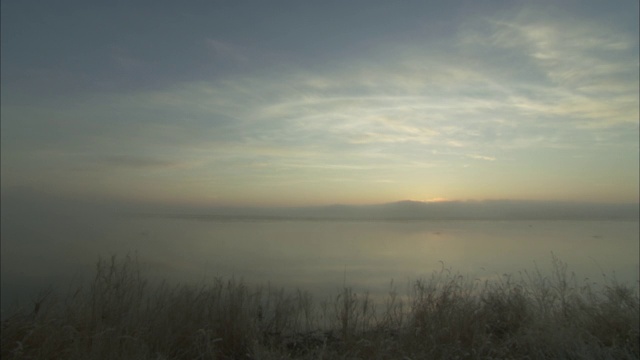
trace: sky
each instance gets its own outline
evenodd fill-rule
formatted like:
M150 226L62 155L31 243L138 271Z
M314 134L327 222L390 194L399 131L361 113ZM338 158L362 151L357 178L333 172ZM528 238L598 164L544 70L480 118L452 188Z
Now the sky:
M639 199L639 1L225 1L5 1L1 4L1 185L3 195L18 192L77 199L202 206L299 206L341 204L371 204L407 200L423 201L512 199L517 200L637 203Z

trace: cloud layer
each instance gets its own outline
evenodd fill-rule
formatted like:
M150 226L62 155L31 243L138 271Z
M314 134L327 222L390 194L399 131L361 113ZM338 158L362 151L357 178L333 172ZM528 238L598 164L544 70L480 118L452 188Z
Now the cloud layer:
M190 38L189 49L175 65L191 67L190 56L203 56L199 79L160 73L158 85L135 87L122 83L117 91L62 92L59 96L26 96L24 82L12 81L3 86L2 159L3 179L8 185L23 184L69 192L127 196L137 193L144 197L248 203L297 204L318 202L376 202L407 198L516 198L606 201L638 200L638 35L597 14L576 14L566 9L512 7L455 20L455 26L410 26L412 35L372 36L357 33L359 52L346 51L336 39L335 57L315 62L301 42L305 35L287 40L301 49L298 55L285 50L286 38L269 49L251 43L251 37L208 34ZM124 44L104 50L115 66L139 75L157 65ZM178 50L175 43L164 47L164 51Z

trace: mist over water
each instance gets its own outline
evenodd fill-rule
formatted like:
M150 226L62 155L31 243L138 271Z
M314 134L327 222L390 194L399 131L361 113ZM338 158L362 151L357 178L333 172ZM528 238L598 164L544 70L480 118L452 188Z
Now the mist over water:
M473 279L490 279L509 273L518 276L520 270L535 271L536 267L548 275L553 254L566 263L579 280L602 282L604 275L638 287L639 222L628 217L587 219L578 217L553 220L541 218L501 220L497 218L473 219L418 219L406 217L363 217L345 207L333 208L352 215L330 218L319 216L329 208L286 213L282 210L244 215L230 211L223 213L208 212L165 215L152 214L148 211L114 211L123 207L99 206L84 204L17 200L3 196L2 221L2 313L17 300L27 305L31 296L48 286L64 293L70 285L90 280L99 257L138 255L144 273L151 279L166 279L174 283L196 283L217 277L242 279L249 284L280 286L293 290L298 287L320 297L335 295L343 285L353 286L357 291L370 291L373 295L387 293L392 279L400 291L406 291L408 283L445 268ZM419 205L398 203L387 206L405 209Z

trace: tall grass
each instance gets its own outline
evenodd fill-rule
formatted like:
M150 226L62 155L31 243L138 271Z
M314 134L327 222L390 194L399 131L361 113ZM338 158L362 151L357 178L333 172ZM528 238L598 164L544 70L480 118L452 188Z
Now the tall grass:
M48 291L35 298L31 307L17 311L2 322L1 359L640 359L638 290L611 280L597 286L576 281L563 262L553 257L553 270L548 276L537 270L485 281L472 280L445 268L428 278L415 281L404 297L392 286L385 300L375 300L367 293L358 293L346 286L333 297L319 302L303 290L287 291L267 285L251 287L236 279L218 279L198 285L171 285L165 282L151 284L146 280L135 257L127 257L119 260L114 257L97 263L95 276L90 284L61 295Z

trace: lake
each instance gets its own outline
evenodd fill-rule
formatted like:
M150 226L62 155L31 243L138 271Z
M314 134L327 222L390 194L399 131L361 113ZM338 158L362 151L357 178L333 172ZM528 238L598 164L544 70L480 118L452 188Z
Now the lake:
M144 271L149 277L184 283L198 282L217 277L243 279L246 283L280 286L293 290L298 287L320 297L335 295L344 284L351 286L358 292L367 291L375 295L389 292L391 279L402 292L410 281L429 276L444 267L473 279L490 279L505 273L516 274L521 270L549 272L553 254L566 263L579 280L602 282L604 276L638 287L639 274L639 221L568 221L422 220L402 221L255 219L248 218L204 219L145 217L48 216L19 221L3 216L2 239L2 310L17 299L26 300L40 289L50 286L64 291L70 283L91 279L98 257L137 255Z

